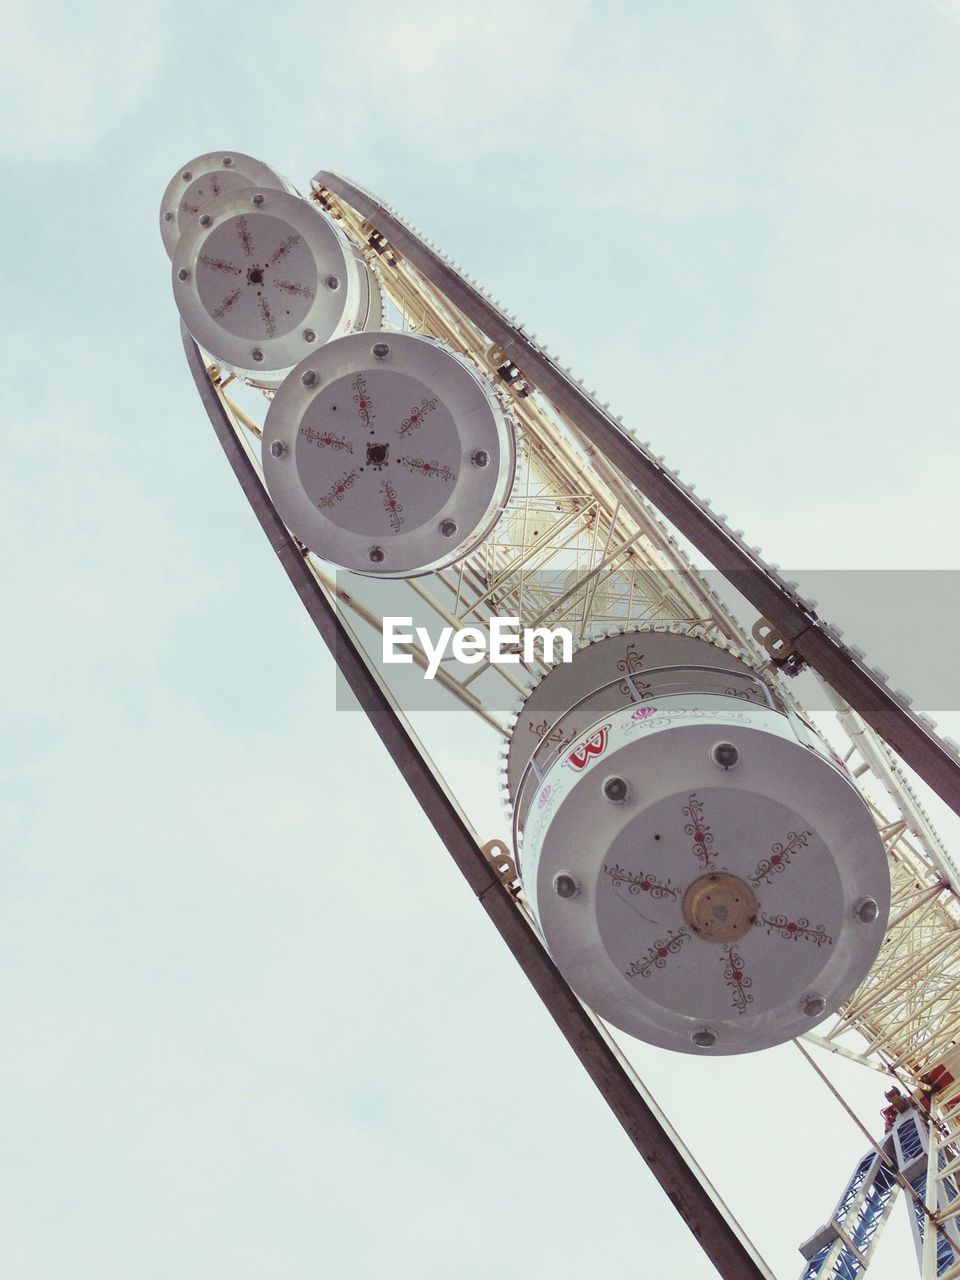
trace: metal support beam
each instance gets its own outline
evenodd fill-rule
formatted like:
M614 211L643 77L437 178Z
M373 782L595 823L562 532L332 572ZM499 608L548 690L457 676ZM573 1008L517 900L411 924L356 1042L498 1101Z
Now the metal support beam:
M938 1230L935 1225L937 1210L937 1155L936 1130L931 1122L928 1137L927 1163L924 1202L927 1218L924 1224L921 1260L921 1280L936 1280L937 1272L937 1244Z
M814 1033L808 1032L801 1037L804 1042L813 1044L835 1055L840 1056L886 1075L892 1074L888 1065L880 1059L872 1059L867 1055L848 1048Z

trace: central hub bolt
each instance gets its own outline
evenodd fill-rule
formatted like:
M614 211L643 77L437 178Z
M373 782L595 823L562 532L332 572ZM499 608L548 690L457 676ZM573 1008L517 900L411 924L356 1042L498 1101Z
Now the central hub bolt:
M685 920L698 935L708 941L718 943L732 942L744 936L754 925L758 908L756 896L748 884L738 877L724 872L702 875L689 886L683 898L682 909Z

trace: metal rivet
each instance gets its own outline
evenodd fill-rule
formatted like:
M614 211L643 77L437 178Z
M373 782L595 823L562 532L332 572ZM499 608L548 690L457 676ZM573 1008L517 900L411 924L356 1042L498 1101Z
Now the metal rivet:
M328 288L332 290L337 290L340 286L340 281L336 276L332 275L327 277L325 282Z
M484 449L476 449L471 456L471 461L474 466L480 468L485 468L489 463L490 459L488 451Z
M308 369L301 374L300 379L303 386L307 387L311 387L316 385L318 381L318 375L314 370Z
M258 192L252 196L252 203L256 206L260 206L264 204L265 198L263 194Z
M186 268L180 268L177 274L180 281L185 281L189 279L190 275L190 271Z
M254 362L260 363L264 358L262 349L254 348L251 352L251 356Z
M812 1018L817 1017L823 1013L826 1007L826 999L822 995L817 994L807 996L803 1002L803 1011L806 1016Z
M168 223L172 221L174 216L172 212L166 211L163 215L163 220Z
M378 546L375 546L369 549L368 556L369 560L374 563L382 563L385 558L385 554L382 548Z
M374 344L371 350L374 357L380 360L384 359L389 355L390 349L389 344L382 342Z
M739 763L740 755L738 748L729 742L720 742L711 747L710 758L717 767L725 771L733 768Z
M182 174L182 180L189 182L192 178L192 173L189 171L184 171Z
M875 922L879 915L879 905L875 899L867 897L857 904L854 910L855 915L862 923L867 924Z
M716 1043L717 1037L716 1033L706 1027L691 1034L691 1040L698 1048L710 1048Z
M206 227L210 226L212 221L210 215L206 213L200 214L199 222L201 226Z
M223 165L228 167L232 165L233 161L232 156L224 156L222 162Z
M626 799L629 792L629 785L625 779L618 775L612 775L603 781L602 788L604 796L612 803L623 803Z
M308 343L315 343L317 334L312 329L306 328L302 333L303 340Z
M277 440L272 443L270 447L271 456L275 458L281 458L287 451L287 447L281 441Z
M553 885L554 889L557 895L564 899L569 899L578 895L579 891L579 886L574 877L567 873L560 873L554 878Z
M451 519L445 519L440 523L439 528L440 533L445 537L449 538L454 536L458 531L458 526L457 522Z

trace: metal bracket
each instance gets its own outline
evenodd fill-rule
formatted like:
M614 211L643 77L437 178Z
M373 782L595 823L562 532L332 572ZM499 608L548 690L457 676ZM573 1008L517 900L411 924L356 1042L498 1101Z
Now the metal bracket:
M331 193L324 186L314 186L310 193L310 198L318 204L327 213L336 220L341 220L343 216L342 210L338 202Z
M804 668L805 662L793 643L786 638L768 619L762 617L755 622L751 631L752 636L765 650L771 661L784 675L795 676Z
M367 240L368 245L391 266L396 266L399 260L399 255L386 238L380 231L375 228L370 231Z
M517 364L506 352L502 347L494 346L487 353L488 358L495 368L496 376L519 398L523 398L529 395L535 388Z
M495 837L483 845L482 850L504 886L515 895L519 894L521 887L517 867L513 857L504 841Z

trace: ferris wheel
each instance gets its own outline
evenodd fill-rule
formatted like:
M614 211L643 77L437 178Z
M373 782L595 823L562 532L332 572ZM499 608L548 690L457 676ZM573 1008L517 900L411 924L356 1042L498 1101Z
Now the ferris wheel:
M960 1277L960 915L954 868L903 767L908 766L960 814L960 754L814 605L548 353L523 327L390 207L337 173L318 172L305 195L265 164L233 151L193 159L169 181L159 212L188 363L212 425L250 505L340 671L477 898L628 1135L724 1278L772 1275L620 1052L611 1029L671 1051L709 1057L754 1052L791 1040L818 1045L887 1075L886 1132L868 1143L826 1224L801 1244L804 1280L845 1280L865 1274L897 1197L909 1204L921 1279ZM460 709L489 765L473 788L503 799L503 829L485 839L470 819L474 796L450 785L460 738L422 747L406 713L445 703ZM827 737L792 692L795 676L814 674L836 713L835 732ZM721 592L693 565L688 546L713 564L730 588ZM759 617L748 629L738 623L733 593Z

